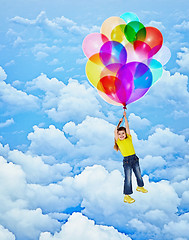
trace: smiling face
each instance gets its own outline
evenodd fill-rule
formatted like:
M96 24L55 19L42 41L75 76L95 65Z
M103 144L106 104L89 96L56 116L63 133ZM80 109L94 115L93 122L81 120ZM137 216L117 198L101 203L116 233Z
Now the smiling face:
M126 132L124 130L120 130L119 132L118 130L118 136L120 140L124 140L126 137Z

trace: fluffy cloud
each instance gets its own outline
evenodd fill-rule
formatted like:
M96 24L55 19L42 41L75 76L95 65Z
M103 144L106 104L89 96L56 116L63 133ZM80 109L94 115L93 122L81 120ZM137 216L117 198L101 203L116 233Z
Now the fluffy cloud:
M147 127L151 125L150 121L148 119L144 118L143 119L138 116L137 116L133 113L131 113L128 118L130 127L136 130L142 130Z
M87 84L84 83L80 84L77 80L69 79L67 86L63 82L59 81L55 78L49 79L46 75L42 74L39 77L26 84L28 90L39 89L45 92L45 96L43 98L43 108L47 115L55 121L58 122L65 122L69 120L74 120L78 122L84 119L88 115L101 117L105 116L100 112L101 107L96 97L97 95L96 91L91 87Z
M112 169L110 162L113 163L112 159L115 160L120 156L118 155L113 148L114 142L114 130L115 126L104 120L99 118L87 117L83 122L77 125L73 121L65 124L62 131L57 128L53 125L49 126L49 128L40 128L34 125L34 132L28 133L28 138L31 142L29 148L30 152L34 154L41 155L53 156L62 162L67 162L76 169L82 167L83 168L88 165L92 165L98 162L100 164L104 163L108 168L108 169ZM106 145L101 144L106 140ZM57 161L52 161L55 163Z
M178 69L183 72L188 72L189 70L189 66L188 68L189 62L189 49L185 47L183 47L182 49L181 47L181 52L179 52L177 53L177 57L178 59L176 61L180 68Z
M11 119L7 119L5 122L1 123L0 124L0 128L6 127L12 125L10 124L14 124L14 120L12 117Z
M168 223L177 210L180 201L174 189L168 181L153 182L149 182L147 176L144 177L145 185L149 191L148 194L139 193L134 190L134 197L136 201L134 205L128 205L123 202L122 188L123 184L123 177L120 171L116 170L109 172L102 166L87 167L83 172L73 177L64 177L61 181L47 185L43 181L39 181L40 184L29 184L25 181L32 177L32 172L38 175L36 178L38 180L40 172L48 179L50 177L52 182L51 173L44 173L44 164L41 163L44 158L36 157L31 157L28 153L24 154L16 150L9 152L8 159L15 162L6 163L5 159L1 158L0 176L1 212L0 223L16 235L20 239L35 239L42 231L41 238L48 237L53 239L57 237L62 237L62 231L53 235L47 232L52 232L59 231L60 225L56 219L63 218L64 220L66 216L59 216L58 213L62 213L67 209L81 207L84 214L93 219L99 224L115 226L102 231L108 238L111 228L115 237L127 237L123 234L119 234L114 228L120 229L125 229L124 232L130 233L136 228L135 221L144 222L145 228L143 232L145 235L145 229L157 229L157 233L161 237L160 230L164 225ZM93 228L94 234L100 234L99 226L93 224ZM153 211L156 211L156 218L149 217ZM136 180L133 178L134 189L136 188ZM67 223L63 225L62 229L68 228ZM82 227L82 236L84 230L88 225ZM130 221L130 226L124 224ZM81 222L83 216L79 214ZM155 221L158 217L161 221ZM30 173L29 171L30 166L32 168ZM68 238L71 233L68 231ZM158 200L163 198L163 202ZM56 213L52 216L52 212Z
M28 138L31 142L29 149L31 152L42 155L43 154L48 155L52 155L56 157L58 156L62 156L66 155L67 156L70 154L71 157L73 150L73 146L65 136L64 134L65 133L60 130L55 128L56 127L52 125L47 129L40 128L36 126L33 127L34 131L33 133L29 133Z
M149 155L148 155L143 158L145 159L141 159L141 164L142 168L145 172L150 173L155 169L157 170L158 168L162 168L166 165L166 161L160 156L153 157Z
M168 160L170 156L172 159L174 154L178 154L183 157L183 156L188 154L188 147L189 143L185 140L185 136L174 133L169 129L167 127L166 129L156 128L155 132L151 135L149 135L147 140L138 140L136 134L132 132L134 145L135 145L136 151L141 157L145 156L149 154L153 156L164 156L168 158Z
M172 221L165 225L163 231L165 234L175 238L175 237L187 239L188 237L189 221L185 220L181 220L176 222Z
M115 228L101 225L97 225L91 220L84 216L80 213L73 213L69 218L67 223L63 225L60 232L53 235L52 236L49 232L43 233L41 233L40 238L39 240L65 240L74 239L81 240L85 239L92 240L100 239L107 240L130 240L132 239L124 234L119 233Z
M10 19L11 22L25 26L37 26L41 28L52 32L56 34L58 34L57 33L62 35L61 31L64 33L70 32L70 33L82 35L87 35L88 33L95 32L100 30L99 27L95 26L93 26L90 28L89 28L85 26L80 26L72 20L67 18L63 16L59 17L57 17L51 20L46 16L46 12L44 11L43 11L36 17L37 18L32 20L18 16L14 17L15 18Z
M148 25L148 26L152 26L158 28L161 32L166 29L162 22L154 21L150 21Z
M6 80L7 76L7 75L2 67L0 65L0 81Z
M77 149L77 153L87 157L91 157L92 155L95 159L98 158L106 158L111 156L114 150L113 151L114 137L114 132L115 126L104 120L103 119L90 117L88 116L82 123L77 125L73 122L70 122L66 124L63 128L64 131L75 139L77 139L76 147ZM105 142L107 144L102 144Z
M8 156L8 160L18 165L22 166L22 168L26 174L26 178L27 182L32 183L46 184L50 184L52 182L56 182L61 180L65 177L63 176L68 176L70 172L72 169L69 164L66 163L49 165L50 164L45 164L43 160L43 157L36 156L32 156L29 154L25 154L17 150L13 150L15 151L10 151Z
M6 157L8 154L10 150L9 146L7 143L4 147L0 142L0 155L4 157Z
M46 43L40 43L36 44L33 48L32 51L37 60L41 60L43 58L47 58L45 57L49 56L49 54L53 54L57 53L60 49L56 46L54 45L49 47Z
M17 111L21 111L19 110L26 111L35 109L39 109L40 103L39 99L36 97L30 94L28 95L27 93L20 90L18 90L9 84L7 84L4 82L0 82L0 102L1 104L6 106L6 110L7 109ZM7 108L8 105L9 108Z
M0 239L3 240L15 240L15 238L14 234L13 234L2 226L1 224L0 227Z
M55 78L49 79L46 74L41 73L41 75L33 80L26 83L27 90L32 90L39 89L45 92L51 92L57 95L60 93L60 89L61 89L66 86L63 82L60 81Z
M0 199L1 203L0 208L0 224L10 231L15 234L18 239L25 240L36 239L41 231L45 231L50 229L56 231L58 230L60 225L57 221L42 213L41 209L35 209L31 210L31 205L28 201L28 193L31 192L26 181L26 175L21 168L21 167L11 162L9 163L2 157L0 157ZM6 231L1 228L0 236L3 232L6 235L8 235L14 239L12 235Z
M116 170L109 172L103 167L98 165L91 167L87 167L81 174L71 177L65 178L60 184L52 184L48 186L30 185L30 197L31 205L34 209L36 204L39 206L43 207L44 211L63 211L70 206L75 207L81 204L82 210L83 213L90 218L94 219L97 224L110 225L118 229L124 229L124 232L131 233L135 230L143 232L140 239L145 239L145 234L148 234L150 240L152 230L156 229L157 236L161 237L161 229L173 219L177 210L180 201L174 189L168 181L153 182L149 182L147 176L144 177L145 185L149 192L146 194L139 193L134 190L133 195L136 201L134 205L128 205L123 202L122 188L123 184L123 178L120 172ZM53 236L49 233L45 233L41 234L41 237L48 237L54 239L53 237L62 237L62 231ZM140 225L133 224L137 221L135 219L143 225L143 230L139 229ZM136 180L133 178L134 189L136 188ZM65 231L66 224L62 226Z
M41 210L39 208L35 210L21 209L12 209L7 212L5 216L6 217L8 221L6 224L11 231L15 234L18 239L23 240L29 240L38 239L41 232L42 231L48 231L46 230L53 231L58 231L60 226L59 222L55 220L50 218L48 215L44 215Z
M189 22L184 20L181 24L178 24L173 27L177 30L183 31L184 30L186 30L186 32L189 28Z
M64 70L64 68L63 67L59 67L55 69L54 72L63 72Z
M187 87L188 81L188 77L177 72L173 75L171 75L169 71L164 71L162 76L160 80L156 82L154 86L153 85L148 94L141 100L142 105L143 104L147 104L153 106L160 107L165 105L166 104L173 106L175 110L186 109L188 109L189 103L189 93Z
M157 179L168 179L172 181L173 182L179 182L189 178L189 169L188 162L188 158L187 156L184 158L178 158L173 161L171 161L172 157L170 160L166 165L168 167L161 169L157 169L149 175L154 178L154 177Z

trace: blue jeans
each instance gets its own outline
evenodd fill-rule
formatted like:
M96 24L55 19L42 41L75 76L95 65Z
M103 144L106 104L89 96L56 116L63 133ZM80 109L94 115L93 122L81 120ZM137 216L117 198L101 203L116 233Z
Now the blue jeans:
M141 174L139 163L139 159L135 154L127 157L124 157L123 161L123 165L125 177L124 184L124 189L123 193L128 195L133 193L132 188L132 169L134 173L137 181L137 183L139 187L143 187L144 185L144 183Z

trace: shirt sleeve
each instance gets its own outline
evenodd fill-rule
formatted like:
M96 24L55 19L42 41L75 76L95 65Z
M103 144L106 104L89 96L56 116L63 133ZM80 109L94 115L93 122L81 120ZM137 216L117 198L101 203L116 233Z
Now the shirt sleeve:
M130 139L132 139L132 136L128 134L127 133L127 137Z

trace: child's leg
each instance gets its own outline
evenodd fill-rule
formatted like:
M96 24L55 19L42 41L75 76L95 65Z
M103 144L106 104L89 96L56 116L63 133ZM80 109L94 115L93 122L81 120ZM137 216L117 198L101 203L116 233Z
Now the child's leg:
M139 160L133 159L133 163L132 168L133 166L133 171L136 177L138 186L141 187L145 186L144 185L143 178L142 180L141 172L139 164Z
M132 168L130 162L130 161L124 159L123 162L124 172L125 176L124 183L124 189L123 193L126 195L128 195L133 193L132 188Z

